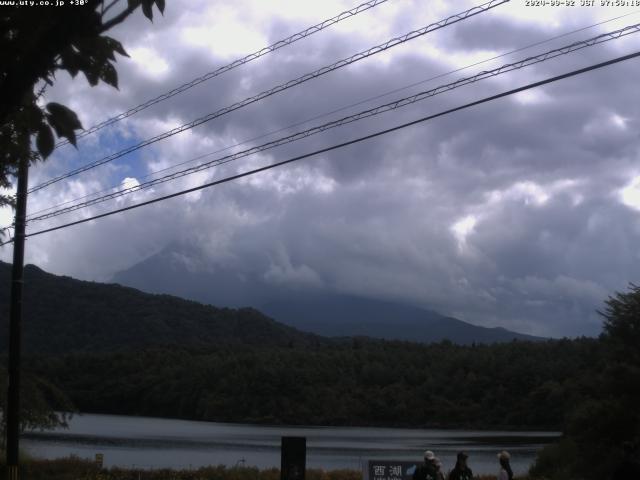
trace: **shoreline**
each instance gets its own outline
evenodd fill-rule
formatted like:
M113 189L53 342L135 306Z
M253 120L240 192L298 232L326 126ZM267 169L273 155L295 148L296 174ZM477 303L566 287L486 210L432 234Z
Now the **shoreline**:
M488 425L484 427L457 425L445 425L439 424L417 425L409 423L392 424L388 423L359 423L335 425L273 423L256 421L238 422L240 421L206 420L177 417L163 417L138 414L106 413L100 412L63 412L70 415L70 420L74 417L92 416L111 417L127 417L147 420L174 421L234 427L254 427L277 429L357 429L361 428L380 429L400 429L412 431L419 431L423 430L453 432L459 431L476 433L489 432L497 434L502 433L518 433L541 434L536 436L547 438L558 438L563 435L563 431L550 429L538 429L532 426L514 426L504 425L494 426Z
M108 468L102 468L93 461L75 456L70 456L53 460L42 460L34 458L26 458L21 463L21 477L31 480L181 480L280 480L280 469L276 468L260 469L256 467L247 467L243 466L227 467L222 465L203 467L192 469L176 469L164 468L152 469L112 467ZM313 468L308 468L305 472L305 480L363 480L362 471L350 469L341 469L329 470ZM476 475L473 480L496 480L496 475ZM516 480L529 480L529 476L517 476Z

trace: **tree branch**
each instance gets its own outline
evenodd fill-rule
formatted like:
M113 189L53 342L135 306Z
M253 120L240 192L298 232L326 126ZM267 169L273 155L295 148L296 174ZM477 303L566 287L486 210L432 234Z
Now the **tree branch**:
M104 0L102 3L103 8L101 14L102 17L115 5L121 1L119 0L113 0L108 6L104 7Z
M97 33L101 34L115 26L121 23L132 13L137 9L139 5L130 5L122 12L107 22L103 24Z

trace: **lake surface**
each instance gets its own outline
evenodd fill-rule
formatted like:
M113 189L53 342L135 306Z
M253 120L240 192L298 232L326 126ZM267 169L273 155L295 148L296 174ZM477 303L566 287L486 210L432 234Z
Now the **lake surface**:
M557 436L557 432L526 432L382 428L258 426L254 425L215 423L141 417L85 414L73 416L68 429L27 433L21 441L21 447L34 456L51 459L71 455L93 459L96 453L104 453L104 465L143 468L195 468L207 465L241 465L262 467L280 467L280 444L282 436L302 436L307 438L307 467L312 468L337 469L341 468L360 469L370 460L387 460L421 461L424 450L432 449L442 461L446 471L453 468L457 451L464 450L470 455L469 464L475 473L495 474L497 470L496 453L504 448L512 454L512 467L516 473L524 473L533 461L538 450Z

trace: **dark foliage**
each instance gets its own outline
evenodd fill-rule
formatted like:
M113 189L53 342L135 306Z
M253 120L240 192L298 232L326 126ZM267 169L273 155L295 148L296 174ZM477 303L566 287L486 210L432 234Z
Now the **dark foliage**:
M307 345L323 341L320 337L313 336L275 322L254 309L221 309L166 295L152 295L121 286L81 281L49 274L29 264L25 269L23 337L25 353L46 353L93 352L135 349L153 345L191 345L202 346L218 344L255 345ZM7 350L10 265L0 262L0 352Z
M610 477L623 462L634 463L640 471L640 287L631 284L628 292L616 294L605 301L606 308L602 314L604 318L604 331L600 339L600 355L595 359L591 374L579 384L577 401L567 410L565 437L559 445L548 447L541 453L539 460L532 472L544 477L560 480L575 478L594 480Z
M56 386L49 381L30 372L24 372L21 379L20 388L21 403L20 408L20 430L33 429L46 429L61 426L66 426L73 406L66 395ZM7 396L3 394L0 398L0 446L4 447L4 442L6 438L6 425L5 418ZM7 373L5 367L0 367L0 392L7 392Z
M165 0L129 0L125 1L85 0L84 4L75 8L2 8L0 12L0 187L10 187L10 176L16 176L19 161L31 162L50 155L55 147L54 131L59 138L66 138L72 145L76 143L76 130L82 129L82 124L74 112L65 106L54 102L42 106L38 103L47 85L53 85L57 71L67 71L72 77L81 72L92 86L101 81L118 88L118 77L114 64L116 60L115 54L127 55L122 45L104 33L124 20L140 6L146 18L152 19L154 5L163 13ZM7 195L0 195L0 206L13 203L13 198ZM36 151L32 150L31 141L35 137Z
M587 377L599 352L598 341L590 339L474 346L458 346L447 342L429 345L356 339L346 343L301 347L224 347L200 349L169 347L146 350L135 353L81 354L50 358L31 358L29 368L63 388L81 411L90 412L172 417L213 421L329 425L365 425L561 428L565 413L576 400L574 395L582 378Z
M114 467L107 469L101 469L92 461L72 456L54 460L28 460L23 463L20 478L26 478L30 480L280 480L280 469L272 468L260 470L254 467L226 467L222 465L183 470L166 469L131 469ZM362 480L362 472L358 470L338 470L326 471L318 469L306 469L304 477L308 480Z
M566 413L592 385L590 380L601 357L601 342L592 339L458 346L447 341L430 345L372 340L363 338L332 340L303 333L278 323L251 309L220 309L165 295L152 295L116 285L107 285L51 275L33 266L26 267L24 338L32 372L62 389L80 411L161 416L221 421L304 424L562 428ZM7 313L9 265L0 263L0 312Z

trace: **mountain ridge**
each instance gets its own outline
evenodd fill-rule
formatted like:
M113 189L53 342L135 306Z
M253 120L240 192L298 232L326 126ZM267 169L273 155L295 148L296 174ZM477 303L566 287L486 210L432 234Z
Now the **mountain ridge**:
M70 277L53 275L33 265L26 265L25 270L25 283L23 307L23 341L25 353L38 353L103 352L136 349L162 345L207 346L219 344L281 346L314 344L324 341L320 337L300 331L277 322L252 308L237 309L219 308L168 295L154 295L121 285L82 281ZM0 261L0 352L7 350L8 320L11 265Z
M460 344L504 342L514 340L542 340L499 328L491 329L472 325L457 319L414 307L401 306L385 301L346 296L296 296L263 305L260 310L252 307L222 308L167 294L147 293L132 287L111 283L89 282L51 274L33 265L26 265L25 278L23 337L26 353L54 353L126 350L161 345L206 346L225 344L236 345L313 345L331 341L324 336L341 337L362 337L430 343L445 340ZM11 265L0 261L0 327L0 352L7 350L8 317ZM388 337L388 318L381 314L396 314L394 327L398 335ZM358 321L345 322L344 317L355 313Z
M278 321L303 331L329 337L362 336L391 340L413 341L426 343L437 342L447 339L460 344L504 342L513 340L540 341L544 338L513 332L501 327L482 327L426 309L391 301L301 288L289 288L268 283L260 272L268 268L267 263L258 258L251 262L254 266L254 271L243 271L232 266L215 266L213 270L191 267L202 263L190 258L191 253L170 247L113 276L112 281L153 293L169 293L207 304L233 306L250 305Z

